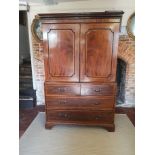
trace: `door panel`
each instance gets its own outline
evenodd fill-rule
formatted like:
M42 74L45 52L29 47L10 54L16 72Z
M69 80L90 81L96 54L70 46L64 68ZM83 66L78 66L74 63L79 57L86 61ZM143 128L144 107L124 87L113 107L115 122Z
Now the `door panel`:
M50 80L51 81L79 81L79 34L80 28L79 24L45 24L43 25L44 33L44 43L46 48L45 51L45 62L46 68L45 66L46 77L46 81Z
M80 70L81 68L80 77L80 81L87 82L95 81L102 82L113 82L115 81L116 61L117 47L115 51L114 49L117 41L119 26L117 23L107 24L100 23L98 24L81 24L80 49L81 50L80 55Z
M89 77L106 77L110 74L111 70L111 63L108 62L111 62L112 54L112 47L113 33L108 29L91 29L86 32L86 70L86 75Z

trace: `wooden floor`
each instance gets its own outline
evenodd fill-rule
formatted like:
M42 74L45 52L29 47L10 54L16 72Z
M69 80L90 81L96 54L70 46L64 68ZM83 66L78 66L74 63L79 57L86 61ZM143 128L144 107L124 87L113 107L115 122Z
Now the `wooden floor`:
M28 109L22 110L19 111L19 136L20 138L31 123L38 113L39 112L44 112L45 110L44 106L38 106L32 109ZM133 124L134 126L135 124L135 108L123 108L119 107L119 109L117 106L116 111L116 113L123 114L127 114L127 115Z

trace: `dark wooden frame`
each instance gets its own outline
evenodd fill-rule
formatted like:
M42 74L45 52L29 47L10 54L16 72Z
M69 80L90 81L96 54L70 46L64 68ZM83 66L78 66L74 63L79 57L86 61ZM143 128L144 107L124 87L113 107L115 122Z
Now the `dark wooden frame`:
M75 13L59 13L53 14L55 13L49 14L40 14L36 15L37 18L42 19L53 19L51 20L56 19L71 18L71 19L76 18L74 19L81 18L79 19L84 18L101 18L105 17L103 18L107 17L107 18L111 17L118 18L122 18L122 15L125 13L122 11L107 11L103 12L91 12Z
M132 14L131 15L128 20L127 25L127 32L129 36L135 40L135 35L131 32L130 28L131 30L130 25L132 19L135 15L135 13L134 13Z
M34 18L31 25L31 31L33 36L36 41L41 42L43 41L43 37L41 40L39 37L36 33L35 27L36 21L37 23L39 19L38 18Z

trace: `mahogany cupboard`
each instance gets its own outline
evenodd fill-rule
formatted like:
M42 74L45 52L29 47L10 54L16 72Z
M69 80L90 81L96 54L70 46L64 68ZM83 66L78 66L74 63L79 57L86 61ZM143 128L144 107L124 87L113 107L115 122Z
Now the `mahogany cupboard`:
M115 84L116 76L117 52L118 46L119 30L123 13L122 11L114 11L116 12L104 11L106 12L84 13L79 13L39 14L38 17L41 21L43 34L44 54L45 78L45 94L46 116L46 122L45 127L50 128L57 124L66 124L89 125L101 126L105 128L109 131L114 131L115 128L114 121L116 87L116 82Z

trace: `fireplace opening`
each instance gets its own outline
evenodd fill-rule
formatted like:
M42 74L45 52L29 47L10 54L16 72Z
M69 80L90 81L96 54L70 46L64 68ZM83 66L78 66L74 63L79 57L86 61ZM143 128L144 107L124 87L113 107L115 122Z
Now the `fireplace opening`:
M121 59L118 58L117 63L117 72L116 77L117 75L116 79L117 83L117 92L116 105L124 104L125 102L125 89L126 73L126 66L127 66L126 62Z

